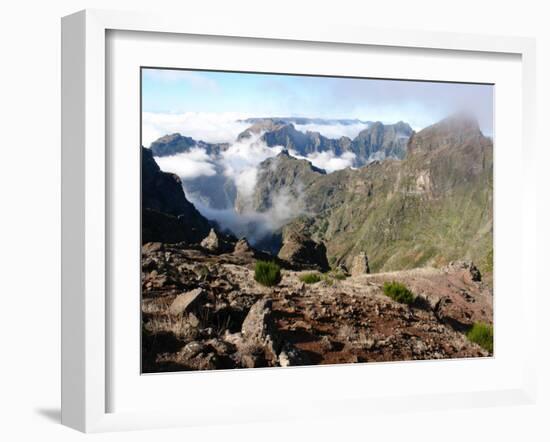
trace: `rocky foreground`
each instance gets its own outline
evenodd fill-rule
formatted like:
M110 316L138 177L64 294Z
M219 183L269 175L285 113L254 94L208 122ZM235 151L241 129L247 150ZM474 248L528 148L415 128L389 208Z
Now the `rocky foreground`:
M455 262L441 269L426 268L387 273L368 274L352 268L352 276L330 272L322 274L320 282L305 284L299 277L311 272L287 268L282 270L282 281L274 287L265 287L254 281L254 264L259 255L242 239L230 249L214 252L207 241L201 246L149 242L142 246L142 372L153 372L369 362L475 357L491 356L489 352L467 339L464 333L476 322L492 323L492 290L481 281L479 272L470 262ZM406 285L417 297L411 306L393 301L382 292L384 281L397 281Z

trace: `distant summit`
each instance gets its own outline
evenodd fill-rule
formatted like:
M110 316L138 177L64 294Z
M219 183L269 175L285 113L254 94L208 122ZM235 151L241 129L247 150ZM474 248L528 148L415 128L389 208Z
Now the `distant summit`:
M367 122L359 120L330 120L302 118L253 118L245 121L253 124L238 136L238 141L262 134L261 139L270 147L281 146L302 156L307 156L314 153L325 152L330 152L338 157L349 151L355 155L355 166L359 167L375 160L382 160L386 158L403 159L406 153L407 142L413 131L410 125L401 121L395 124L384 124L380 122ZM336 124L335 123L347 125L359 123L368 125L353 140L344 136L336 139L326 137L316 131L302 131L297 129L295 125L302 124Z
M357 124L369 124L373 123L369 121L365 121L358 119L327 119L319 118L297 117L263 117L259 118L250 118L238 121L247 123L254 124L258 122L270 120L279 122L283 124L288 124L305 125L309 124L324 125L333 125L338 124L347 126Z
M486 145L492 144L489 138L485 137L481 131L477 120L471 116L466 114L455 114L437 123L427 127L411 137L408 144L408 153L421 152L426 152L438 149L463 146L468 144L475 145L475 144Z
M197 141L190 137L184 136L179 133L173 133L162 137L151 143L150 149L154 156L158 157L176 155L176 154L186 152L193 148L201 148L205 150L208 155L219 153L221 150L225 150L230 145L226 143L209 143L202 141Z

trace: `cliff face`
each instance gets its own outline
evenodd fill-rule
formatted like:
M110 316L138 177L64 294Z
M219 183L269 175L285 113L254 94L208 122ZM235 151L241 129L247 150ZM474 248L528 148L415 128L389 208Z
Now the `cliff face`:
M178 133L166 135L151 143L150 149L153 155L158 157L175 155L179 153L187 152L193 148L200 148L205 150L208 155L217 154L228 147L228 144L224 143L208 143L201 141L197 141L190 137L183 136Z
M203 217L187 199L183 190L180 179L174 174L162 172L156 163L150 150L142 147L142 173L141 178L142 184L142 243L156 241L173 243L183 241L193 243L198 243L207 235L210 229L210 225L207 219Z
M403 159L406 154L406 148L409 138L413 132L412 128L408 124L401 122L390 125L385 125L380 122L375 122L368 128L360 132L353 141L351 149L356 155L360 159L364 162L374 159L381 159L390 158Z
M300 118L252 118L245 121L251 125L237 137L236 142L264 143L270 148L283 148L293 154L305 157L312 154L327 153L331 156L336 157L347 155L346 163L353 162L354 167L361 167L375 160L383 160L387 158L401 159L405 157L407 141L412 133L410 126L403 122L387 125L380 122L367 122L356 120L335 120ZM209 143L176 133L163 136L151 144L150 150L155 158L168 157L199 150L208 157L216 173L185 178L183 183L188 196L206 206L213 209L236 209L242 212L244 205L243 196L239 195L234 181L225 174L223 157L230 147L230 143ZM353 139L343 136L339 138L328 138L318 132L298 130L295 125L312 124L319 126L336 124L346 126L359 124L366 128Z
M256 201L260 202L257 207L261 210L266 187L273 192L291 183L294 189L299 189L305 205L304 214L291 222L289 227L303 231L326 244L330 263L351 265L352 258L362 252L367 252L372 271L411 268L429 264L439 266L456 259L471 259L478 263L490 265L492 245L492 204L493 145L491 140L483 136L476 124L460 119L443 121L412 136L408 145L408 156L402 161L375 162L358 170L345 169L328 175L314 174L302 168L291 168L288 163L299 161L290 157L276 167L270 163L268 176L278 178L258 186Z
M274 200L283 193L294 200L298 200L301 195L301 189L303 185L314 181L317 177L326 175L325 171L312 165L309 161L295 158L289 155L287 151L283 151L274 157L268 159L261 163L258 169L257 176L257 181L254 192L251 198L244 199L238 195L235 206L239 212L248 209L261 212L270 209L274 204Z
M293 124L282 121L262 120L257 122L249 129L241 134L240 138L248 136L252 133L257 133L265 131L261 138L269 147L281 146L302 156L307 156L316 152L330 152L337 156L341 155L346 152L351 152L355 154L355 166L362 166L376 159L395 158L400 159L405 158L407 142L413 132L411 127L406 123L400 122L395 124L385 125L380 122L369 123L368 127L359 133L353 140L345 136L337 139L328 138L317 132L308 131L304 132L297 130Z

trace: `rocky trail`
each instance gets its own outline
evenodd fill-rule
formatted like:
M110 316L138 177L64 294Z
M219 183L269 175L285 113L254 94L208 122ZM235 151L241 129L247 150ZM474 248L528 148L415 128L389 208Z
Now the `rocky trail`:
M181 244L145 243L142 248L142 372L152 372L283 366L477 357L491 356L489 352L467 339L464 333L476 322L492 323L492 290L481 280L479 272L470 262L455 262L442 269L424 268L389 273L344 275L331 272L320 274L320 282L306 284L299 278L310 271L283 268L281 282L273 287L265 287L254 281L254 267L258 254L241 239L230 251L212 250L208 241L201 246L188 246ZM385 281L397 281L406 285L417 297L412 305L398 303L385 295L382 288Z

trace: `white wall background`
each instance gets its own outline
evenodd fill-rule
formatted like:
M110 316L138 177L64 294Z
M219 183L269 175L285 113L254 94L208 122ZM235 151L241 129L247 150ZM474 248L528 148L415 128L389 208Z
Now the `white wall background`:
M1 234L0 263L0 409L0 438L7 441L30 440L82 440L87 437L59 425L60 285L60 17L83 8L100 8L165 11L180 15L182 22L193 19L194 14L213 14L229 20L235 15L261 21L301 20L318 22L320 27L334 23L380 27L533 36L537 38L538 74L539 191L543 195L539 209L539 260L538 275L543 278L549 260L543 252L548 249L550 175L547 171L550 158L547 132L550 68L550 14L543 1L527 0L516 2L465 0L451 2L424 0L399 0L374 2L343 0L328 3L282 0L267 2L239 0L226 1L202 0L184 6L184 2L129 0L61 0L53 1L13 0L3 5L0 21L1 66L0 71L0 149ZM449 441L499 440L549 440L550 390L549 330L544 313L549 311L549 291L540 283L540 399L538 405L532 406L425 413L369 417L361 419L240 426L95 435L94 441L148 441L152 438L214 440L367 440L443 440Z

